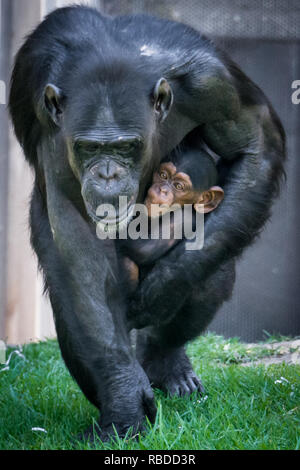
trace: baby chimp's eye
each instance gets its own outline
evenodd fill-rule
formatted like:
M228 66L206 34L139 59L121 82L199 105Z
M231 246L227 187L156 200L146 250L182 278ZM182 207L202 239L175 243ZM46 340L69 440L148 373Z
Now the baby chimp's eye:
M174 183L174 186L177 191L183 191L184 189L184 184L179 182L175 182L177 183Z
M165 171L161 171L160 174L160 178L164 180L167 180L168 178L168 176L166 172Z

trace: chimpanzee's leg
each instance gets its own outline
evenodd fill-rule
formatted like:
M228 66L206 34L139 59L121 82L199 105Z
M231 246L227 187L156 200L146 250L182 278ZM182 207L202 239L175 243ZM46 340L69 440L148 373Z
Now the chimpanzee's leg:
M143 429L146 415L153 420L155 416L154 397L147 376L132 353L126 321L125 301L120 288L116 252L113 240L98 240L93 227L84 219L73 202L64 191L66 178L58 178L55 164L61 160L49 151L49 146L42 147L47 194L43 197L38 184L35 185L31 207L32 243L38 256L40 265L43 269L53 310L57 334L63 358L72 375L88 398L100 411L100 438L105 440L115 433L114 427L121 437L131 428L136 432ZM93 432L89 429L85 436L93 438ZM64 185L58 184L63 179Z
M159 327L148 327L138 331L136 349L138 358L154 387L160 388L172 395L180 395L189 394L196 390L204 392L203 386L193 370L190 362L185 352L184 345L201 334L208 325L222 303L230 298L235 280L235 261L230 261L220 267L218 271L206 281L204 285L194 289L191 293L190 298L181 310L170 323Z

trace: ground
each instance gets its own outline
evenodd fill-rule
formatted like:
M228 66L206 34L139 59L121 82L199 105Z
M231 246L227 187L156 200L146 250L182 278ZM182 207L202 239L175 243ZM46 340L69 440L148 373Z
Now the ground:
M207 334L189 345L188 352L196 371L200 375L207 392L203 398L196 394L186 398L167 398L159 391L155 392L158 413L154 426L149 425L146 433L136 439L130 438L104 444L97 442L97 449L151 450L242 449L300 449L300 340L296 338L290 341L274 341L274 337L262 344L244 344L235 339L227 340L219 336ZM57 342L52 340L19 348L10 348L6 355L6 364L0 365L0 449L68 449L72 448L89 449L89 444L74 441L74 437L89 426L92 420L97 420L97 410L89 404L70 376L60 356Z

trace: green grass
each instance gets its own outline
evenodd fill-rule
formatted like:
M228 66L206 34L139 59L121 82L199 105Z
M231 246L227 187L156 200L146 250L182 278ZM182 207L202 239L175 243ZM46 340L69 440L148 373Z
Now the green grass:
M160 391L155 392L158 411L156 422L138 439L116 439L114 443L98 444L99 449L193 450L198 449L300 449L300 366L282 364L266 367L262 365L246 367L239 365L241 361L256 360L266 354L273 354L261 344L250 350L236 339L226 340L219 336L209 334L190 344L188 351L196 371L200 375L208 393L207 397L202 398L196 395L186 398L167 398ZM97 420L97 410L89 404L67 372L55 340L42 343L24 346L22 352L25 358L14 353L9 364L9 370L0 372L0 449L70 449L75 436L89 426L93 419ZM76 448L81 449L89 448L88 444L77 443ZM45 429L47 433L31 430L36 427Z

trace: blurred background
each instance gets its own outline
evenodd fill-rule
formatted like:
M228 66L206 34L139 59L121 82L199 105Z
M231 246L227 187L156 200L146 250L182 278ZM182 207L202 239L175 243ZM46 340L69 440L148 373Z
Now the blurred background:
M300 193L300 104L292 104L292 82L300 79L300 0L192 0L98 0L82 1L46 0L0 0L1 21L0 26L0 291L0 338L12 345L55 336L51 310L48 300L42 296L42 283L37 271L37 263L29 244L28 225L28 206L32 184L32 176L12 132L6 109L9 79L14 55L20 46L25 35L29 33L45 15L54 9L68 4L83 3L96 7L103 13L114 15L123 14L146 13L183 22L190 25L216 41L264 91L273 104L282 121L287 134L287 145L289 158L287 168L287 182L274 206L272 218L258 241L246 251L243 257L238 263L237 280L232 300L224 305L208 329L226 337L237 336L246 341L262 340L269 334L300 335L300 270L299 265L300 243L300 222L298 204Z

